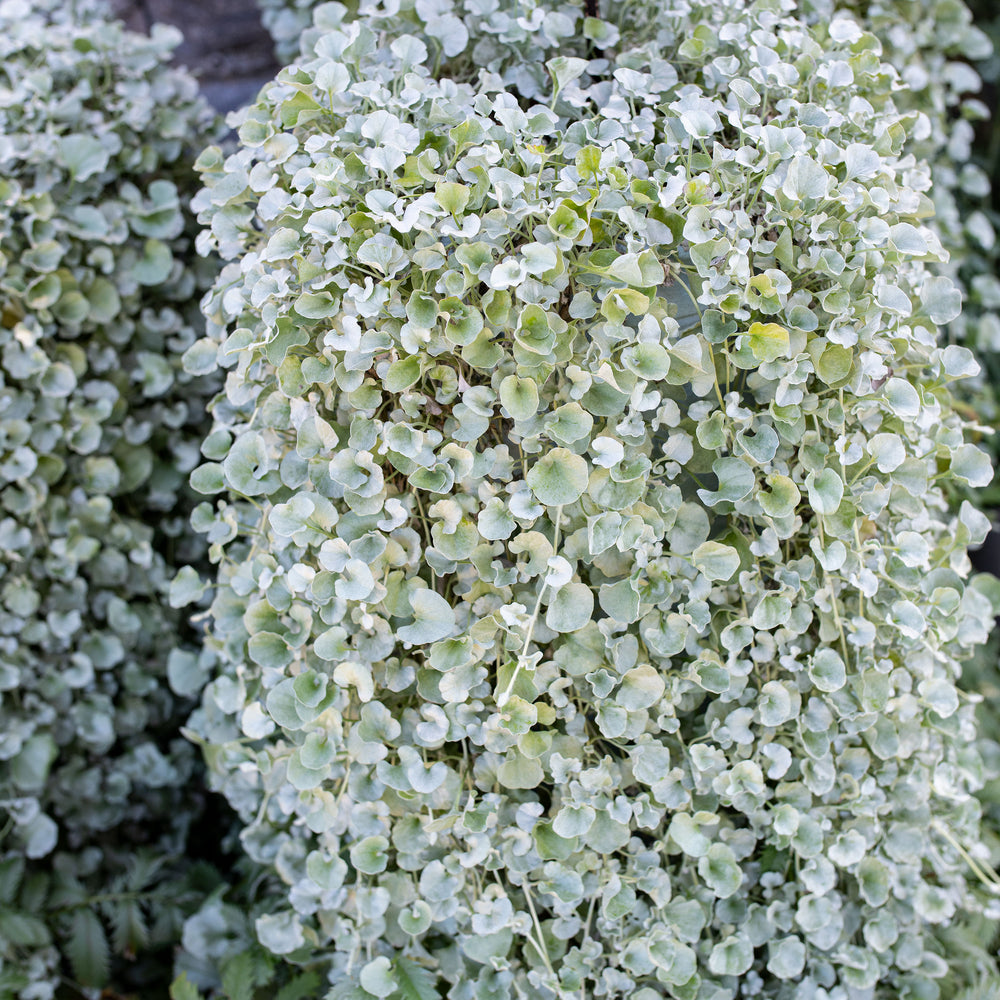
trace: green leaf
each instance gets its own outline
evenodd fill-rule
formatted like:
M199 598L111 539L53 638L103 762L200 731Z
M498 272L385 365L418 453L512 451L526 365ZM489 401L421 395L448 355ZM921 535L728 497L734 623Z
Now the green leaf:
M500 784L507 789L528 789L537 787L544 779L544 772L538 760L520 755L515 755L504 761L498 769L497 778Z
M699 858L707 854L711 846L711 842L707 836L701 832L699 825L693 817L687 813L679 812L673 815L667 831L669 838L675 842L685 854Z
M92 136L74 133L60 137L58 145L59 158L74 180L82 181L104 170L109 160L109 154L100 141Z
M46 309L52 307L58 300L62 292L62 284L57 274L46 274L32 281L25 290L25 302L31 309Z
M170 1000L205 1000L197 988L188 978L186 973L183 973L170 984L169 993Z
M769 958L766 969L779 979L786 980L798 978L804 968L806 957L806 947L799 938L792 936L781 938L768 942Z
M757 498L762 508L767 515L773 517L786 517L794 513L795 509L801 498L800 492L793 480L786 476L775 474L771 474L766 477L765 481L771 492L761 491Z
M763 362L772 362L781 357L788 357L790 350L790 341L788 332L785 328L773 323L762 324L757 321L750 326L748 337L750 349L756 359Z
M409 298L406 305L406 314L411 323L421 329L428 330L433 328L437 321L439 313L438 301L432 296L422 292L415 292Z
M910 223L900 222L890 227L889 234L889 242L898 252L913 255L924 255L928 249L926 240L921 231Z
M228 1000L253 1000L254 989L258 984L257 974L258 966L250 952L241 952L226 962L222 974L222 989Z
M453 216L457 216L463 212L469 202L471 191L467 185L453 182L439 181L435 186L435 199L442 208Z
M127 952L136 953L145 948L149 942L149 929L140 904L134 900L113 905L109 913L112 930L112 949L120 955Z
M820 473L810 472L806 478L806 485L809 502L814 511L822 515L830 515L836 512L843 498L844 492L844 482L834 469L826 468Z
M615 696L615 701L627 709L633 711L650 708L662 697L665 691L665 682L659 671L649 664L643 664L628 671L623 678L621 685Z
M397 984L389 958L382 955L371 960L360 970L359 979L361 986L370 994L383 1000L396 992Z
M538 501L547 506L559 506L572 503L580 497L587 488L588 480L587 460L563 448L555 448L533 464L527 475L527 482Z
M821 648L814 653L808 670L810 678L819 690L828 693L838 690L843 687L846 682L846 669L842 659L836 651L829 648Z
M564 802L552 823L552 829L557 836L569 841L588 832L596 817L596 812L593 807L585 804L576 804Z
M779 726L793 717L795 709L793 700L787 688L780 681L769 681L762 686L756 707L761 722L764 726L773 727ZM782 611L788 603L786 599L779 596L776 598ZM767 598L772 595L767 595L755 611L755 616ZM757 625L756 616L753 623Z
M261 436L255 433L245 433L236 439L221 466L232 489L246 496L254 496L266 493L277 487L279 482L277 472L272 468L267 448Z
M514 735L521 735L528 732L537 722L538 718L537 706L515 694L507 698L500 710L500 717L503 729Z
M785 624L791 611L791 604L788 598L781 594L769 592L762 597L755 608L751 619L754 627L759 630L770 630Z
M658 381L664 379L670 371L670 356L667 350L659 343L639 343L625 349L622 353L622 362L627 369L647 381Z
M225 488L225 478L223 466L218 463L210 462L197 467L191 474L190 481L192 489L203 495L212 495L222 492Z
M740 567L740 554L734 547L713 541L706 541L698 546L692 554L691 558L693 565L711 581L728 581Z
M396 995L392 1000L437 1000L441 1000L441 995L436 987L437 977L429 970L419 965L415 961L401 956L394 961L394 969L398 986Z
M726 844L714 843L709 848L706 854L699 859L698 866L699 875L712 890L718 898L728 898L737 892L741 884L743 875L732 849Z
M478 118L468 118L449 130L449 136L459 151L467 146L481 143L487 134Z
M593 613L595 600L592 590L583 583L568 583L558 591L548 607L545 619L546 625L555 632L564 633L574 632L584 627L590 620Z
M247 651L250 658L254 663L266 668L281 668L288 665L292 661L294 654L292 649L283 637L275 633L264 631L251 636L247 644Z
M103 987L107 981L110 965L109 945L103 925L95 912L88 907L80 907L73 912L69 922L69 933L66 943L66 950L75 978L81 985L97 988Z
M586 70L588 63L584 58L560 56L549 60L545 64L554 83L556 93L562 91L567 84L580 77Z
M421 360L418 355L413 356L398 360L390 364L383 379L383 383L387 391L397 394L403 392L417 382L421 376Z
M708 963L709 970L716 975L727 976L741 976L749 970L753 962L754 952L752 942L743 934L736 934L724 939L715 945L709 956Z
M509 538L516 529L517 525L515 520L500 497L492 497L481 510L477 521L479 533L487 540L499 540Z
M272 953L279 955L289 954L304 946L305 940L301 923L294 912L285 911L259 916L255 922L255 928L259 942Z
M561 444L569 445L589 437L592 431L594 422L593 417L578 402L572 402L559 405L547 417L545 421L545 432L552 438Z
M954 450L951 457L950 471L957 478L967 483L974 488L981 488L989 485L993 478L993 469L989 456L974 444L963 444Z
M152 286L162 284L169 276L173 266L173 257L169 246L160 240L152 239L147 239L144 246L143 257L132 267L132 275L141 285Z
M28 913L12 910L0 910L0 941L6 941L16 946L32 948L39 948L48 946L51 942L49 931L45 923L37 917Z
M19 789L26 792L38 792L44 787L52 764L58 754L58 748L51 734L47 732L37 732L26 740L12 761L10 771L14 784Z
M451 637L456 629L456 613L447 600L435 592L426 588L421 588L412 593L409 598L414 620L412 624L399 628L397 634L401 640L415 644L425 644Z
M440 300L440 310L445 319L445 336L453 345L464 346L471 344L482 330L484 325L482 315L478 309L464 304L458 297L450 296Z
M10 905L14 900L23 880L25 867L24 859L19 855L15 854L0 862L0 905Z
M564 838L555 832L551 823L543 821L538 823L533 827L532 832L539 855L545 860L566 860L573 852L576 846L576 841L571 838Z
M432 921L432 911L429 905L423 900L415 900L408 908L401 911L397 918L400 928L406 933L412 936L420 935L428 929Z
M876 858L868 856L862 859L859 865L857 875L861 894L867 903L875 907L882 906L889 897L889 872L885 864Z
M639 596L630 579L623 579L613 584L605 584L601 586L598 597L601 608L606 614L619 623L627 624L638 620L640 607Z
M710 507L724 501L735 502L744 498L752 491L755 484L755 474L747 463L740 458L732 457L724 457L714 460L712 468L718 480L718 490L714 492L702 488L697 491L700 499Z
M389 841L381 835L373 835L364 838L353 845L350 849L351 863L356 870L368 875L378 874L385 870L388 862L387 851L389 847Z
M516 421L528 420L537 413L539 398L537 385L534 380L514 375L509 375L502 380L499 391L500 401L511 417Z
M816 363L816 372L820 379L829 386L835 386L847 379L851 372L854 358L853 351L849 348L830 343L826 346Z
M207 581L202 580L197 570L189 566L183 566L170 583L169 598L171 608L180 608L198 601L206 590L208 585Z
M796 202L812 201L826 197L831 178L822 165L806 154L797 154L791 160L782 189L783 193Z
M306 319L323 319L334 315L340 310L340 303L327 292L312 293L304 292L294 301L294 310L300 316Z

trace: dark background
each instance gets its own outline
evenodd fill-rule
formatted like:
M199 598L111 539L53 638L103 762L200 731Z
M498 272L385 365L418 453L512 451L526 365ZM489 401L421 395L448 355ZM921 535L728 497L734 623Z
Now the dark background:
M183 32L184 40L176 52L175 61L193 71L200 79L205 96L219 111L228 111L251 102L261 86L273 77L279 67L274 58L272 40L261 24L258 8L254 0L111 0L112 9L131 29L146 33L154 22L175 25Z

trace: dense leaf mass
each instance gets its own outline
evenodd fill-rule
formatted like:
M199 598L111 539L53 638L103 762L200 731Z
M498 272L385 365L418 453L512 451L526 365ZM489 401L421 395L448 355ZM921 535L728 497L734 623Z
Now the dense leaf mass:
M950 258L936 269L951 276L962 292L966 308L948 326L950 336L974 350L986 366L987 377L972 380L963 391L987 425L996 423L997 408L993 386L1000 368L1000 280L996 277L997 239L990 205L990 179L974 157L975 126L989 117L980 72L995 86L996 63L986 63L993 47L962 0L803 0L783 6L817 27L828 24L838 10L851 12L861 26L880 38L883 60L895 68L907 87L893 96L897 107L917 116L908 128L906 150L929 162L935 216L925 222L938 234ZM493 0L394 0L388 3L359 0L349 6L353 15L384 35L407 31L419 36L429 47L434 67L452 78L474 79L480 68L500 74L508 88L532 100L548 92L544 62L557 54L591 58L597 51L659 38L671 45L672 26L659 22L659 4L638 0L599 4L601 18L587 17L583 4L504 2ZM291 60L336 13L318 0L257 0L282 61ZM715 42L709 30L696 27L688 45L701 59L712 53Z
M163 860L174 854L191 810L179 809L195 758L178 731L186 701L200 686L185 679L174 693L167 686L168 664L180 677L198 657L178 648L184 617L168 606L168 588L177 568L204 546L189 528L181 499L198 454L207 390L183 371L179 359L203 326L196 304L214 269L192 253L192 218L181 206L192 179L191 150L210 140L212 119L190 76L165 66L179 35L160 28L149 38L127 33L93 3L0 1L0 547L0 879L0 996L51 997L56 956L49 927L38 919L52 903L62 915L55 934L69 936L78 981L99 986L108 962L102 923L84 903L93 890L107 891L112 875L124 878L136 844L153 843ZM119 950L133 952L150 938L145 913L128 911L113 937Z
M918 120L876 37L845 15L816 30L788 15L790 4L694 1L659 12L649 43L548 60L549 86L510 92L510 64L490 65L474 84L440 73L447 34L380 35L381 24L328 4L300 59L264 90L239 127L241 150L201 156L203 244L230 261L205 303L210 333L186 352L189 372L228 371L193 486L210 498L193 515L218 565L208 640L221 665L191 726L208 746L213 779L244 819L244 847L285 884L255 928L263 945L292 962L323 962L336 998L411 996L421 982L454 1000L498 998L935 998L945 967L931 935L970 902L964 858L979 854L974 705L956 687L959 659L987 634L993 612L988 587L970 578L965 546L983 539L989 523L968 504L950 513L944 488L985 485L992 473L953 402L953 384L978 370L970 352L938 337L960 312L960 292L934 268L947 255L931 227L930 169L905 149Z

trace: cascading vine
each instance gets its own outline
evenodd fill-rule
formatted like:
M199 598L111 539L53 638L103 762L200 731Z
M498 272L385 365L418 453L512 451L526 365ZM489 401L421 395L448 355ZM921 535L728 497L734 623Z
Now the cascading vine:
M253 916L263 946L329 977L333 997L545 998L930 998L947 969L933 934L973 902L970 872L984 861L974 792L983 779L971 699L956 688L960 661L992 625L991 588L971 575L965 547L983 540L989 522L968 504L951 512L944 490L988 483L992 472L955 403L952 386L978 370L970 351L939 339L961 308L960 292L934 269L946 254L930 226L929 168L907 152L906 90L873 36L846 15L818 31L789 15L789 4L704 1L671 6L643 45L623 13L620 45L597 61L564 54L544 63L550 86L516 91L524 56L499 54L476 83L444 74L465 51L497 41L488 29L422 11L413 35L326 5L303 51L244 115L238 152L201 156L203 245L229 261L204 305L210 333L186 353L192 373L229 372L192 485L209 498L194 513L218 567L207 640L220 666L190 727L210 751L212 780L244 818L243 847L283 885ZM539 10L538 46L556 28L559 12Z

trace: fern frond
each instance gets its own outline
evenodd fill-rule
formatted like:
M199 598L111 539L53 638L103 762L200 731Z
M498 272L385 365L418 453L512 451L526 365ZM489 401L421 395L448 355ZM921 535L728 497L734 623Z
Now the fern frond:
M326 995L324 1000L377 1000L372 995L358 985L352 984L348 982L343 982L334 986Z
M23 857L15 855L0 862L0 905L11 905L14 901L24 876L25 864Z
M27 947L43 947L52 943L48 928L43 921L29 913L18 910L8 910L0 909L0 941L6 941L16 946Z
M242 952L234 957L225 964L222 975L222 991L229 1000L252 1000L255 987L261 984L262 980L259 974L259 967L250 952Z
M310 1000L318 995L321 980L319 974L314 971L309 971L296 977L281 988L273 1000Z
M51 875L47 872L30 872L24 880L21 887L19 897L19 905L22 910L36 914L42 913L48 906L48 898L52 880Z
M433 973L409 959L400 957L395 961L395 968L396 978L399 984L395 997L399 1000L442 1000L436 986L437 978Z
M87 907L81 907L73 912L69 919L69 933L65 948L75 977L81 985L91 987L101 987L105 985L108 976L110 963L110 953L107 937L103 926L95 911Z
M121 954L138 952L149 943L149 929L141 907L137 901L130 900L112 905L107 910L112 932L112 946L115 952Z
M148 852L140 852L131 858L126 876L125 883L128 890L134 892L140 892L151 887L157 879L166 862L164 858L156 856Z
M190 981L184 972L171 983L169 990L169 994L170 1000L204 1000L201 993L194 984Z

